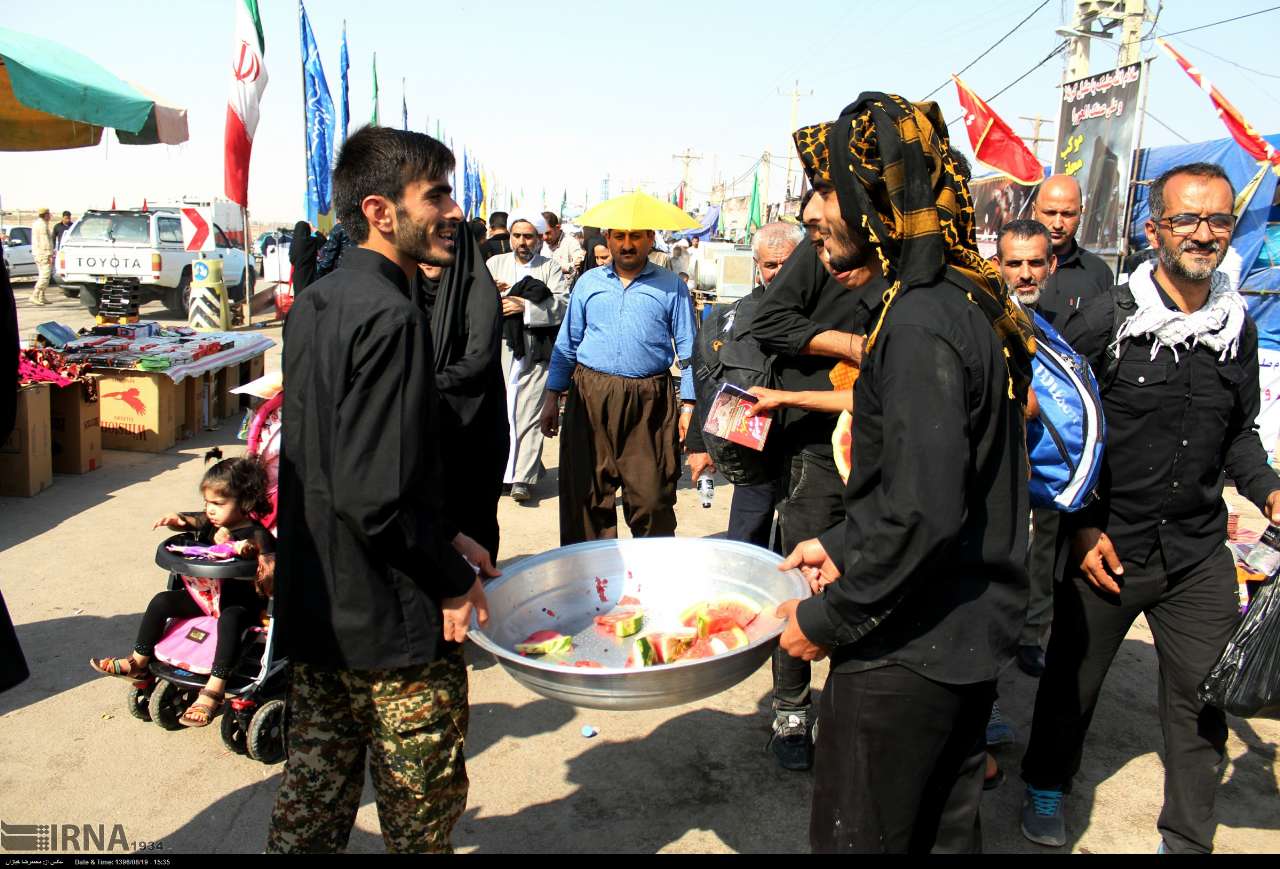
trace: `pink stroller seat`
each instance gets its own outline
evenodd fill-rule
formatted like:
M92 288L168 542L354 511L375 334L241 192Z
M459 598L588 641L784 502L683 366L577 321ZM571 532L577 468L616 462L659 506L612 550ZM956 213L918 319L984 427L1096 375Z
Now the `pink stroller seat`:
M154 656L162 662L197 674L208 675L211 671L217 643L220 591L223 580L182 576L183 585L205 615L184 619L172 620L166 629L164 637L156 644Z

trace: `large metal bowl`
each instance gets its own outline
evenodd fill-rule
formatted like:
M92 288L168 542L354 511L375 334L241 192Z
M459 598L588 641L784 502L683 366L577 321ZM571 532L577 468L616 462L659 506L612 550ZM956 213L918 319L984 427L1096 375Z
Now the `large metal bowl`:
M809 597L809 588L799 571L779 572L780 557L758 546L717 539L659 538L601 541L573 545L519 561L505 568L504 575L486 587L491 620L482 631L474 619L469 635L476 645L493 655L517 681L541 695L579 707L619 710L652 709L684 704L724 691L751 675L771 656L785 623L774 615L775 606L788 599ZM689 606L732 591L757 601L763 610L748 628L749 646L713 657L647 668L623 668L633 639L616 640L595 628L593 618L614 608L624 596L638 598L645 613L645 632L678 626L678 615ZM520 656L513 647L539 630L552 630L574 637L574 651L557 659ZM604 666L589 668L575 666L577 661L593 661Z

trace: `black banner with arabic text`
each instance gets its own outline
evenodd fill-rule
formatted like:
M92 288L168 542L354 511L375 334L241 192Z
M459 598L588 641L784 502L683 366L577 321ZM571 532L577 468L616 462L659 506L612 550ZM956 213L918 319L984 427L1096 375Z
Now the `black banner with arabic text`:
M1063 84L1054 172L1077 177L1083 192L1084 211L1077 237L1079 245L1096 253L1116 253L1122 245L1126 207L1140 103L1142 65L1138 63Z

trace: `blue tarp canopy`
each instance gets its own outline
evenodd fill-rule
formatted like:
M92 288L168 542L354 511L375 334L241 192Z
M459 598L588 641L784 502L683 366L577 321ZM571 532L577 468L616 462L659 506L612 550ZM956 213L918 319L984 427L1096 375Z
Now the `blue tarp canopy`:
M701 241L709 241L717 228L721 211L720 206L712 205L699 220L701 225L699 229L679 231L673 234L673 240L697 238Z

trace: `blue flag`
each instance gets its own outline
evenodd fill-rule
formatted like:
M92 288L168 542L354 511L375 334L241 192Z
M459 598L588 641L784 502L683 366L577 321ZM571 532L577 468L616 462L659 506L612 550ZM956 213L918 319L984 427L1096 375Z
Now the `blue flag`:
M340 145L344 145L348 135L350 114L349 107L349 86L348 82L349 62L346 29L346 23L344 20L340 56L341 94L341 108Z
M405 79L402 77L402 130L409 131L407 102L407 97L405 91Z
M306 204L307 219L314 227L318 227L320 215L330 216L332 208L331 168L333 157L333 142L335 123L335 114L316 43L302 0L299 0L300 30L304 85L307 177Z

